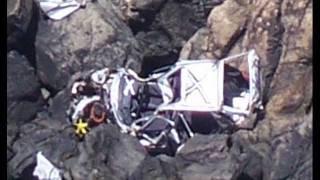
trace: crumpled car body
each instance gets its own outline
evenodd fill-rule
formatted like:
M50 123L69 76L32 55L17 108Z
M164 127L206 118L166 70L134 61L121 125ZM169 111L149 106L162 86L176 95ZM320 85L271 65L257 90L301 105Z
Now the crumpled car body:
M191 122L193 113L207 113L212 115L212 119L226 124L233 127L241 127L256 110L263 109L261 101L261 81L259 69L259 59L254 50L218 60L180 60L172 66L157 69L146 78L141 78L135 72L130 69L121 68L114 70L106 68L97 71L93 70L86 76L75 81L72 86L71 93L73 97L68 112L70 118L70 122L76 126L80 119L86 123L89 128L93 128L103 122L116 124L123 133L127 133L136 137L145 148L152 152L164 152L169 154L173 154L182 147L185 142L194 135ZM230 65L233 63L240 63L242 62L247 63L248 69L245 71L241 71Z

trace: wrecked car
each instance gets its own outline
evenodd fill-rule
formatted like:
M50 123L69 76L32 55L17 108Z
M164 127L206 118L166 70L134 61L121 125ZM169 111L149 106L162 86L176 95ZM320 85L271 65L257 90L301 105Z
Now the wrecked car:
M211 115L213 121L218 121L221 126L232 127L243 127L253 114L262 109L261 98L261 82L259 68L259 58L253 49L249 51L219 60L179 60L173 65L154 70L148 77L143 78L130 69L123 68L113 69L106 68L98 70L93 70L72 83L71 92L72 98L68 112L70 122L75 126L75 131L80 137L84 137L89 130L102 123L115 123L122 132L137 137L141 144L150 152L162 152L173 154L182 147L185 142L194 135L191 118L193 113L206 113ZM240 70L234 67L238 63L246 63L248 68L244 70Z

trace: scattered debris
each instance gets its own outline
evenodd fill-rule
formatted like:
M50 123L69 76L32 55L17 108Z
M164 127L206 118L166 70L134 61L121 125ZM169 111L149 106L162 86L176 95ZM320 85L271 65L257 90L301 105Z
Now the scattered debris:
M77 0L39 0L40 6L40 7L45 14L50 18L54 20L60 20L66 17L79 9L79 8L84 7L85 7L86 3L86 0L81 0L80 4Z
M38 152L37 155L37 165L35 169L34 170L33 175L38 177L41 180L47 179L54 180L62 180L59 170L55 167L52 164L46 157L42 155L42 152Z
M190 126L191 118L190 113L194 112L211 113L214 119L220 118L223 121L229 121L231 126L236 126L241 124L251 114L257 109L262 109L260 92L259 59L254 50L251 51L222 59L223 60L181 60L172 66L156 70L147 78L140 78L135 72L130 69L121 68L116 70L112 70L108 68L92 72L89 76L81 78L74 83L71 90L73 98L68 113L71 121L76 127L76 133L82 137L88 132L87 128L91 128L104 122L110 122L118 125L121 131L137 137L142 145L149 150L157 150L161 149L174 152L190 138L195 134ZM244 73L234 68L228 67L227 62L246 60L249 66L248 72L250 77L243 77Z
M41 91L42 97L46 100L50 97L50 93L46 88L42 88L40 89Z

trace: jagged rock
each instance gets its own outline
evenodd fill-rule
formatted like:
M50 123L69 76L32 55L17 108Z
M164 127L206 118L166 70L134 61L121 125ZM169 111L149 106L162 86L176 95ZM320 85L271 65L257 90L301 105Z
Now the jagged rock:
M277 112L293 112L302 105L304 105L304 109L310 105L312 100L312 65L311 67L312 59L312 33L310 33L312 29L312 1L302 0L298 2L286 1L283 2L284 7L282 9L282 21L286 30L283 36L283 50L279 65L270 88L272 92L269 93L269 97L274 93L274 97L270 97L270 102L268 107L273 108L268 112L273 112L277 108ZM293 3L298 5L296 8L292 7Z
M267 110L269 117L275 114L286 113L293 113L297 114L300 112L305 113L308 109L312 101L313 88L312 85L312 68L308 65L296 63L290 64L281 64L278 69L276 75L275 73L274 79L271 85L270 99L267 105ZM298 110L301 109L301 111Z
M212 10L208 19L207 26L202 32L198 32L183 48L180 54L180 57L185 58L191 57L200 58L219 58L234 54L241 53L253 48L256 50L261 59L261 63L264 67L263 72L263 76L265 80L265 87L267 88L277 67L282 51L282 46L281 41L284 30L280 17L281 5L281 1L267 1L251 2L246 0L240 1L226 0L224 3L216 7ZM242 64L238 65L241 69L246 69L248 64L244 61Z
M35 117L37 111L39 111L43 103L43 101L40 90L40 85L38 79L35 75L34 68L32 68L26 58L15 51L10 51L7 55L7 124L13 124L20 125L28 121L32 120L33 117Z
M39 23L39 27L36 39L37 61L37 72L42 82L55 91L63 89L66 85L71 75L78 71L84 71L92 68L113 67L129 67L140 72L140 62L141 58L138 45L130 30L113 11L109 1L109 9L106 10L107 7L103 7L97 2L89 3L88 3L85 9L81 9L75 13L61 21L41 20Z
M263 179L281 179L285 178L294 179L300 179L304 174L306 179L311 179L312 169L311 165L312 161L312 154L311 150L312 146L312 108L306 115L304 111L296 110L291 114L271 112L267 111L266 116L257 126L253 131L240 131L234 134L233 137L238 138L237 142L241 141L240 143L245 151L250 150L250 156L249 164L254 164L249 166L255 168L245 168L243 172L251 178L255 179L259 179L259 177L263 177Z
M210 34L209 39L207 39L206 45L202 45L209 47L209 51L213 52L215 57L219 58L226 54L235 41L236 41L244 30L248 19L249 12L247 8L249 6L249 2L245 2L239 3L239 1L225 1L222 5L218 6L211 11L207 21L207 26L209 29Z
M172 1L168 1L162 8L160 12L156 17L154 23L153 21L152 27L155 29L160 29L166 32L170 39L171 39L173 47L179 49L184 45L187 41L197 30L200 26L199 25L195 20L194 14L194 10L191 5L180 3L179 3Z
M181 179L232 179L236 179L241 173L246 155L239 153L229 153L230 146L228 141L228 135L201 135L197 134L185 144L185 146L178 152L176 165L178 170L178 174Z
M272 160L272 165L270 169L271 173L266 175L266 179L280 179L289 178L293 176L300 165L306 163L299 161L301 157L305 156L306 153L311 154L311 149L309 149L312 139L305 138L298 133L294 131L293 132L289 132L277 138L273 139L272 144L273 153Z
M282 13L281 20L283 22L285 30L282 42L284 45L282 56L280 63L296 62L307 63L312 63L312 57L313 49L312 45L313 33L312 34L313 24L312 18L313 10L313 1L307 0L291 1L293 0L284 0L281 12Z
M13 154L12 150L11 150L12 148L11 147L13 143L16 139L18 135L19 131L19 130L16 124L10 123L8 123L7 126L7 148L9 148L10 153ZM7 156L9 156L8 159L12 159L11 158L7 153Z
M263 168L266 167L266 162L264 162L264 158L266 154L264 150L268 148L264 146L266 144L262 141L258 143L254 144L250 138L246 138L246 135L251 131L241 130L231 135L228 140L228 144L230 149L229 152L235 156L239 156L239 155L243 157L241 160L242 169L237 179L240 180L248 179L249 180L258 180L263 178L263 174L264 174ZM259 149L260 151L256 150Z
M67 112L66 112L69 106L70 100L70 94L68 90L70 89L66 88L57 93L52 99L52 100L49 104L49 109L48 109L50 117L55 120L59 121L64 122L64 123L68 121Z
M175 160L171 157L169 157L165 155L160 155L156 157L148 157L142 162L140 166L135 172L133 176L128 179L133 180L141 180L156 179L160 180L165 179L178 179L176 169L173 162Z
M112 1L104 0L96 0L101 6L101 7L105 8L105 11L110 11L110 8L112 8L112 10L116 15L117 16L124 21L126 21L126 17L124 9L127 7L126 2L127 1L121 0L110 0ZM92 2L94 2L93 0ZM110 3L111 1L111 5Z
M281 179L283 178L296 179L302 178L307 179L312 179L312 154L311 150L312 146L312 109L313 87L312 83L313 79L312 70L312 33L310 33L312 28L312 21L310 21L312 14L312 1L305 0L297 2L289 1L283 1L283 5L281 11L282 16L281 19L284 25L285 29L283 36L283 49L280 63L272 80L266 112L267 123L262 123L260 127L269 128L269 141L272 147L269 170L265 167L265 172L269 175L264 178L275 179Z
M156 57L169 55L173 48L171 42L171 40L165 32L154 30L156 31L144 32L139 32L136 36L137 39L141 46L144 51L143 53L143 57L147 58L150 57Z
M143 59L142 70L140 74L143 76L146 76L154 70L161 67L175 63L178 59L178 55L173 46L170 37L164 32L160 30L153 30L155 31L143 32L139 32L136 36L137 40L140 44L143 51Z
M203 24L207 23L206 22L207 17L212 9L216 7L215 6L222 4L225 1L223 0L191 0L191 4L193 5L193 9L195 9L195 16L197 17L197 21Z
M112 7L113 9L122 20L128 23L132 22L137 23L145 24L146 23L151 23L146 21L152 21L153 17L165 2L165 0L112 0L111 2L113 6ZM103 7L107 7L111 5L109 4L108 4L106 0L98 0L98 1Z
M51 127L51 119L38 119L22 126L17 139L12 146L12 150L14 153L14 155L8 163L8 165L12 170L12 174L15 177L20 177L25 170L27 168L34 165L36 161L36 152L42 151L43 155L61 170L64 166L64 162L69 158L77 154L77 145L76 138L72 136L72 132L67 129L63 130L55 129ZM29 173L33 172L32 168ZM42 121L47 121L45 123Z
M142 23L145 23L151 18L147 16L153 15L158 11L163 4L164 4L165 0L128 0L126 1L125 2L125 8L123 8L123 13L125 14L126 20L131 20Z
M159 10L160 6L166 1L164 0L131 0L130 3L132 6L131 8L135 10L146 11L151 11L155 12L155 11Z
M208 49L208 45L203 43L209 41L207 40L210 36L210 32L209 29L204 27L204 28L199 29L189 40L183 47L180 53L180 58L183 59L203 59L214 58L212 53L207 51Z
M135 25L131 27L135 33L137 32L136 38L139 41L144 52L144 63L145 67L142 69L153 69L161 67L167 65L172 64L178 60L177 54L181 48L198 28L204 25L198 20L205 20L206 16L202 17L196 16L194 15L200 7L205 8L213 7L221 3L222 1L210 1L200 2L189 2L167 1L159 10L159 14L145 14L149 19L154 20L152 23L144 23L144 25Z
M189 41L183 48L180 54L180 57L187 59L191 57L194 58L220 58L226 55L231 47L243 32L246 26L249 13L250 13L247 8L249 5L245 3L241 4L236 1L226 0L223 4L216 7L211 11L207 22L207 26L199 30Z
M96 178L109 179L126 179L131 176L143 161L146 155L146 151L144 149L140 144L137 139L126 134L122 134L116 126L111 124L104 124L99 126L94 129L86 136L84 141L80 148L80 155L76 162L70 166L72 176L76 179L92 179Z
M13 147L14 142L19 138L18 133L19 135L20 126L30 121L35 117L37 112L42 109L43 101L40 91L40 85L38 79L35 75L34 68L31 67L30 64L26 58L15 51L10 51L7 55L7 147L9 154L7 152L8 159L6 160L10 161L15 156L16 152Z
M8 0L7 3L7 41L8 51L12 50L15 47L24 42L23 39L27 32L32 19L34 8L34 4L32 0Z

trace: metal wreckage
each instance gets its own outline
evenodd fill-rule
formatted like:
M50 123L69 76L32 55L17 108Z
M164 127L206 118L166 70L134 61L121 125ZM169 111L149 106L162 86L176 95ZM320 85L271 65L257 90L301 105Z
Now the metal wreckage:
M162 153L173 155L182 148L186 141L194 136L193 122L201 119L200 114L207 114L211 116L211 121L215 121L218 129L225 131L241 128L251 128L258 112L263 109L261 101L261 82L259 58L253 49L249 51L219 60L180 60L173 65L161 68L154 71L146 78L139 77L136 72L126 68L112 69L106 68L98 70L93 70L73 82L71 89L72 98L67 112L70 124L74 125L76 134L82 138L93 128L103 123L112 123L117 125L121 132L135 136L144 147L151 153ZM40 8L46 16L52 20L61 20L87 5L85 0L38 0ZM55 167L42 153L37 152L37 165L32 174L42 179L62 179L60 170ZM234 68L243 63L247 65L246 71Z
M198 118L191 115L205 113L212 115L212 121L216 121L225 128L232 127L243 127L258 111L262 109L259 67L259 59L254 50L218 60L179 60L173 65L155 70L146 78L141 78L133 70L124 68L114 69L105 68L98 70L92 70L85 76L73 82L71 90L72 98L68 112L70 122L74 125L76 134L83 138L89 130L102 123L112 123L117 125L122 132L136 137L149 152L157 152L169 154L173 154L182 147L186 141L194 136L191 120ZM228 64L239 63L246 61L248 69L240 71Z
M40 8L46 16L53 20L61 20L66 17L70 15L75 12L81 8L85 8L87 1L85 0L37 0L38 3Z

